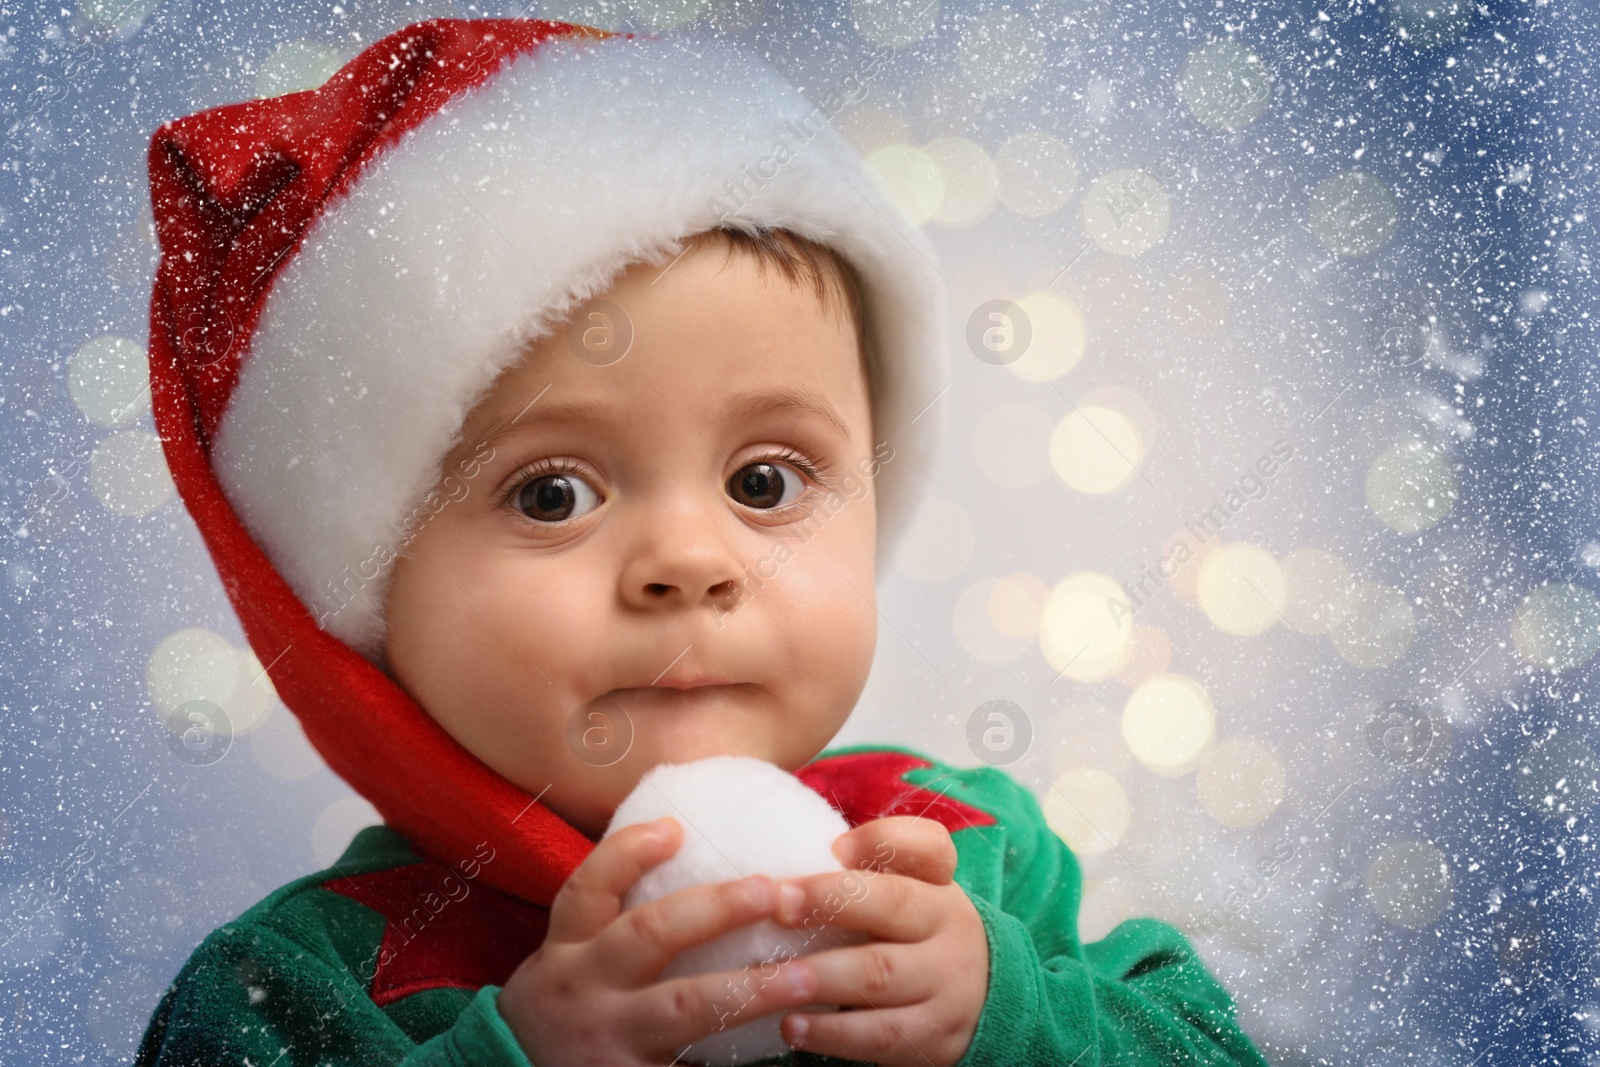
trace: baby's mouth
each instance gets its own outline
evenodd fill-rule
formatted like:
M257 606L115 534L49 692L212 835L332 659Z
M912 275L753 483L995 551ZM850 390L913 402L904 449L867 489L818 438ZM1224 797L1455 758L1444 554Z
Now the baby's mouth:
M627 710L659 708L665 709L698 707L735 700L755 692L759 687L751 683L740 683L721 681L709 681L696 684L658 684L653 686L622 688L611 691L606 697Z

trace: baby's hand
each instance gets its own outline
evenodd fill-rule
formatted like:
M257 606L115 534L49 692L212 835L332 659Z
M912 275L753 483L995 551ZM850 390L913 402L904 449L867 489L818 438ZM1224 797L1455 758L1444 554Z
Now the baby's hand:
M796 905L784 900L778 918L803 930L801 919L819 918L870 934L867 944L818 952L804 957L818 983L812 1002L847 1006L838 1013L794 1012L783 1018L781 1031L789 1045L815 1053L892 1067L949 1067L960 1060L970 1045L987 995L989 960L987 937L980 916L963 889L952 881L958 855L946 827L932 820L899 815L863 824L835 840L834 851L849 870L788 880L779 887L799 886L804 894ZM847 902L832 915L823 904L831 892ZM861 878L868 877L866 893L860 893Z
M686 1046L725 1026L726 983L740 973L727 971L655 982L658 975L679 952L775 913L775 885L765 876L682 889L624 912L621 898L645 870L673 855L681 841L683 828L671 818L628 827L601 841L561 888L553 902L547 939L506 981L497 999L498 1009L531 1062L539 1066L673 1064ZM741 1022L809 1002L816 983L806 964L791 960L780 965L778 980L765 980L740 1009Z

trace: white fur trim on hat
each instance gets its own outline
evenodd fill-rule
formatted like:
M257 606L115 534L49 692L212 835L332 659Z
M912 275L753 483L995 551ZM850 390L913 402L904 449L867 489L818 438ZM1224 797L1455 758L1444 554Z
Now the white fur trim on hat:
M712 200L738 210L725 224L785 228L832 247L854 265L862 277L880 367L874 399L876 435L896 450L877 478L881 556L907 524L937 444L939 414L924 410L947 384L942 337L945 295L930 242L874 189L859 158L815 106L762 60L715 40L617 37L600 40L550 39L451 101L372 162L348 195L328 206L274 282L214 445L212 464L229 501L285 580L326 629L371 659L382 649L386 560L403 542L404 519L425 500L469 410L527 343L557 328L576 305L603 292L630 263L671 255L683 238L718 224ZM786 145L786 162L769 162Z

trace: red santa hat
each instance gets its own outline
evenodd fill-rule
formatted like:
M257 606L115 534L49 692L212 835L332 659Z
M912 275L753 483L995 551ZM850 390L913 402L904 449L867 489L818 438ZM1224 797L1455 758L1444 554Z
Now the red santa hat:
M926 410L946 385L942 339L945 295L928 239L879 194L824 112L761 60L718 41L625 35L548 21L439 19L411 25L369 46L317 90L214 108L162 125L149 147L151 195L162 254L152 295L149 345L154 413L176 486L199 528L251 644L325 761L427 854L454 863L487 838L497 851L484 880L544 904L593 846L581 833L463 749L378 667L387 560L399 548L469 410L502 370L636 260L670 257L689 235L718 226L784 228L833 248L860 273L873 335L875 433L896 450L879 475L880 553L906 524L935 448L939 415Z

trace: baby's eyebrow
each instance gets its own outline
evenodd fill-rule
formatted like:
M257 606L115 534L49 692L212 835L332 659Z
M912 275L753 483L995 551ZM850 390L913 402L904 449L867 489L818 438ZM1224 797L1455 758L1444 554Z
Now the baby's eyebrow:
M824 421L841 435L848 438L850 434L849 428L832 404L820 394L799 388L750 394L733 398L727 409L734 418L752 420L769 415L793 412L811 415Z
M569 423L595 424L617 420L624 414L618 405L607 402L577 403L544 401L542 392L535 399L537 403L528 403L518 411L507 411L493 419L469 438L464 436L446 457L445 469L458 460L464 458L483 445L492 445L517 426L534 424Z

